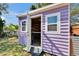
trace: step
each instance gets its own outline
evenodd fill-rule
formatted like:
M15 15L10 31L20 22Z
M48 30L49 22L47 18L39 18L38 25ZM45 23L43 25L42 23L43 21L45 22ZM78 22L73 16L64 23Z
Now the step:
M42 48L40 47L31 47L30 51L33 57L34 56L39 56L42 51Z

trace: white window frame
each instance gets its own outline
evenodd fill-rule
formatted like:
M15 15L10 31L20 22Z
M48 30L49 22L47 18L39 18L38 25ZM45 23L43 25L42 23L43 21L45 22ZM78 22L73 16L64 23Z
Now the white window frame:
M25 19L23 20L21 20L21 32L28 32L27 31L27 20ZM26 26L24 27L26 27L25 31L22 30L22 22L23 22L26 21Z
M46 32L52 33L55 34L60 34L60 12L56 12L58 13L49 14L45 16L45 20L46 26L45 24L46 29L45 27ZM52 17L53 16L57 16L57 23L50 23L53 24L57 24L57 31L48 31L48 17Z

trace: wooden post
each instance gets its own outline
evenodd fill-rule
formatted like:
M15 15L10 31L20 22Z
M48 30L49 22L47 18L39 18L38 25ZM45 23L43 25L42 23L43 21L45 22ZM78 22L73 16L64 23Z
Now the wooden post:
M74 55L73 50L73 42L71 36L73 36L72 32L73 34L72 27L71 25L70 28L70 56L73 56Z
M70 56L71 56L75 55L73 53L73 43L71 38L70 41Z

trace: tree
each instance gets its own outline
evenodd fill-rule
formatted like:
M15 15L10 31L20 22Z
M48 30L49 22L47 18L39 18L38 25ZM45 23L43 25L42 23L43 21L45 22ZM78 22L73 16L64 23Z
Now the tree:
M74 15L79 14L79 7L72 9L71 12L71 16L76 16Z
M75 4L76 3L72 3L71 5L70 3L70 12L71 24L79 23L79 18L78 20L79 14L79 3Z
M4 27L5 30L11 32L18 30L18 25L11 24L9 25Z
M15 30L18 30L18 25L10 24L15 27Z
M5 21L0 18L0 37L3 31L3 26L5 25Z
M6 32L8 36L10 36L17 35L18 25L11 24L6 26L5 25L4 29Z
M0 3L0 15L4 14L5 13L9 13L7 12L8 4L4 3Z
M5 22L6 21L2 20L1 15L5 13L9 13L7 11L8 5L5 3L0 3L0 37L3 32L3 27L5 23Z
M35 3L37 4L33 4L30 8L30 10L34 10L45 6L52 4L53 3Z

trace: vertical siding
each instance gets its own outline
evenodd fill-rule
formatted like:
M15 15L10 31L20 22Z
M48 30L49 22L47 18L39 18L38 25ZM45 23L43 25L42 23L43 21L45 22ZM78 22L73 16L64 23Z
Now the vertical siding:
M77 36L72 36L71 39L72 37L73 49L73 54L77 56L79 56L79 37Z
M24 19L20 19L22 20L19 20L19 30L18 34L19 40L19 44L24 45L26 45L27 41L27 36L26 35L27 33L26 32L22 32L21 29L21 21Z
M61 53L65 56L69 55L68 49L69 47L68 48L69 41L68 43L69 39L68 41L69 37L68 39L69 31L69 25L67 24L69 24L68 20L69 22L68 17L68 6L65 6L63 7L51 10L44 12L43 13L42 27L42 34L43 34L43 32L46 34L44 35L42 35L42 44L43 50L48 53L50 53L56 55L62 55L60 53ZM60 12L61 13L60 26L60 34L53 34L53 32L51 33L46 33L45 30L45 21L46 23L45 19L45 15L53 13L57 13L55 12ZM52 43L50 43L53 42L56 46L60 51L60 52L57 50L53 45L52 47ZM50 39L51 42L50 42L49 41L45 36L45 35Z

